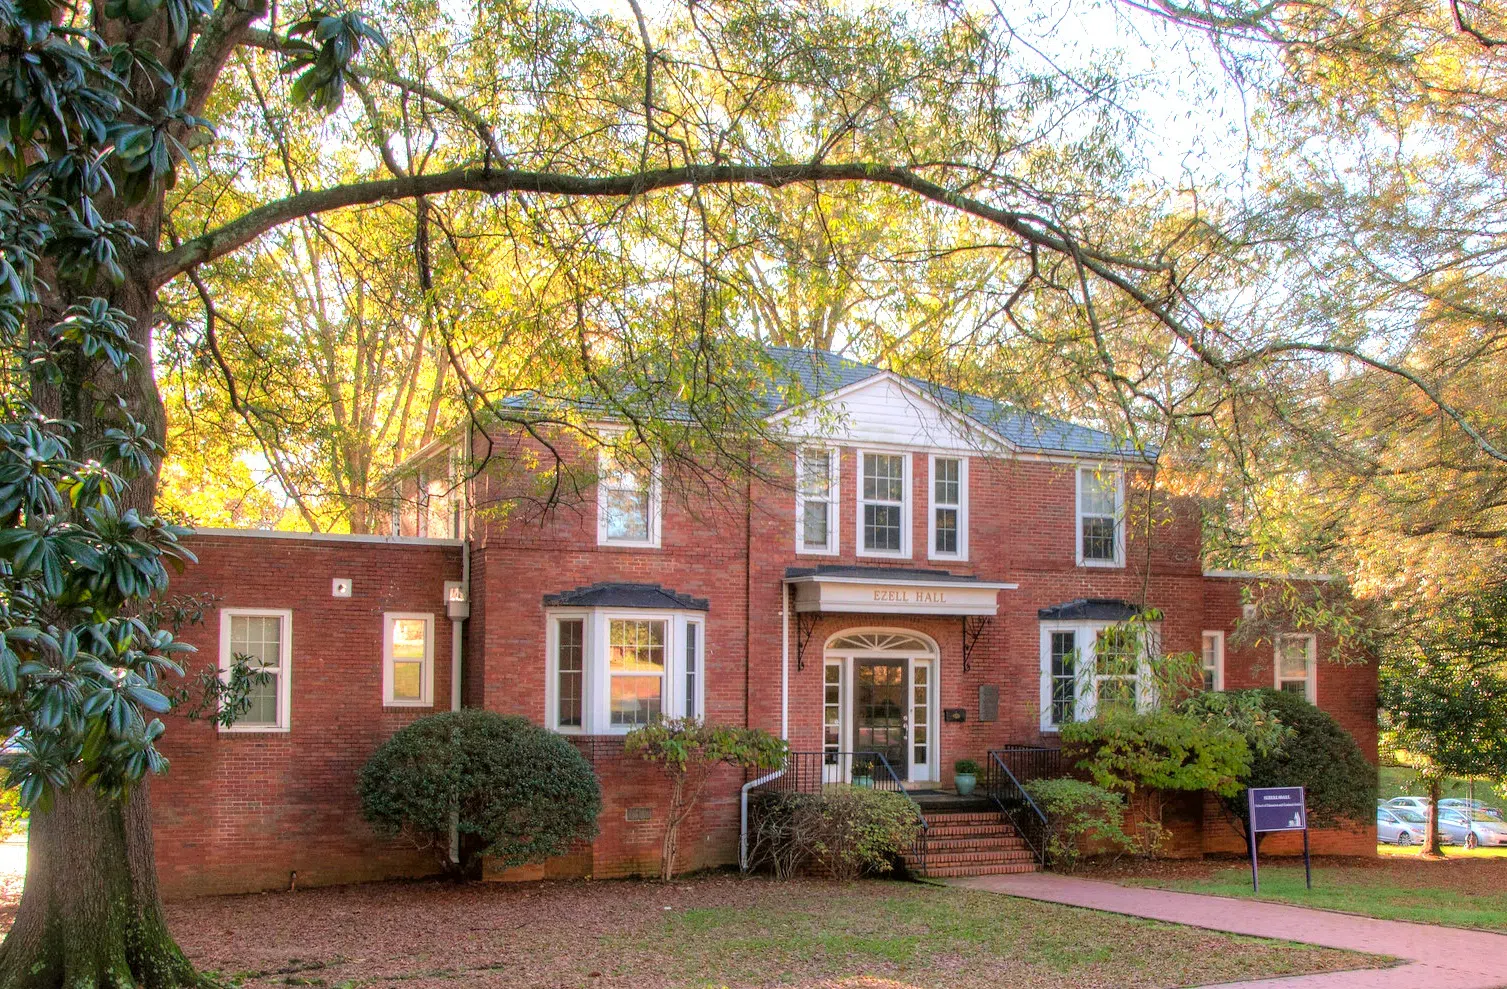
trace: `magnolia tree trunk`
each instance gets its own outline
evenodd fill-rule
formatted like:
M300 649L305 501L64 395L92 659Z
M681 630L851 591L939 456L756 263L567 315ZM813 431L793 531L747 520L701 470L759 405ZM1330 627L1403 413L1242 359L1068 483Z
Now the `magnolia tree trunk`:
M178 987L201 981L168 932L158 891L148 785L142 782L126 800L108 800L82 784L60 793L49 809L32 811L26 877L14 924L0 948L0 989L57 989L100 986ZM150 346L156 299L154 286L128 272L127 281L114 292L113 303L133 317L132 335L140 349L141 364L125 376L97 369L57 389L37 382L33 399L44 412L79 423L79 457L117 423L121 408L147 427L148 435L160 445L165 437L165 415L151 369ZM149 511L154 507L159 459L154 456L151 471L130 479L123 506ZM38 320L55 319L68 307L64 294L44 306Z
M25 889L12 927L0 949L0 989L53 989L57 987L111 986L176 987L197 983L198 977L167 931L157 887L148 794L145 783L125 802L103 799L85 787L62 792L50 810L31 816Z

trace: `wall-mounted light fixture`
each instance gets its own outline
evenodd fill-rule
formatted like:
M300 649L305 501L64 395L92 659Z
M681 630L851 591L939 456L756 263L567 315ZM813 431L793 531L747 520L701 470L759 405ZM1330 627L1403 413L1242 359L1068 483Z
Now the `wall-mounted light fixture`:
M352 595L352 578L347 578L337 577L332 579L332 597L339 598L350 598Z

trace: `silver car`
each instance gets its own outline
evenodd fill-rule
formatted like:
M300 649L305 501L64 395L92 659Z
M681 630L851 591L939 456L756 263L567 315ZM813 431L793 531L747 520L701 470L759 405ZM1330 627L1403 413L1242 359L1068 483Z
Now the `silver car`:
M1506 819L1500 809L1488 806L1483 800L1471 800L1460 798L1442 799L1439 803L1440 810L1453 810L1463 812L1470 810L1479 812L1500 821Z
M1386 802L1384 806L1390 809L1402 808L1414 811L1423 815L1428 815L1431 800L1426 797L1418 797L1404 796L1394 798Z
M1378 806L1376 814L1378 842L1407 846L1422 841L1427 834L1427 823L1425 817L1414 810L1402 807L1384 807ZM1445 837L1441 830L1441 840Z
M1498 847L1507 845L1507 823L1482 811L1467 811L1456 809L1443 809L1439 815L1439 827L1441 835L1448 834L1455 843L1464 844L1468 849L1483 846Z

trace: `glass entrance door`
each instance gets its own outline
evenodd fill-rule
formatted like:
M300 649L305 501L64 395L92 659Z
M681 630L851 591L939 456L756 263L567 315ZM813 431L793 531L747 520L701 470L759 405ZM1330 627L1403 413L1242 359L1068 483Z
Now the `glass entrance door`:
M877 752L882 753L901 780L906 779L908 763L907 740L909 723L908 710L907 665L905 661L879 661L858 659L854 663L855 680L854 753Z

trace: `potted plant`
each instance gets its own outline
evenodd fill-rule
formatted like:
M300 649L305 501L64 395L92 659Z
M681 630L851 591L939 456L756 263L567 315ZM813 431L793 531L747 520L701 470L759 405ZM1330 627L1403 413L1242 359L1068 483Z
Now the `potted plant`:
M980 771L979 764L970 759L959 759L954 764L954 781L957 792L960 796L968 796L974 791Z

